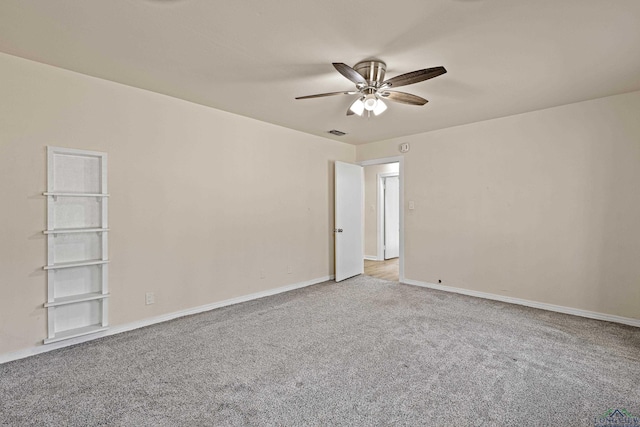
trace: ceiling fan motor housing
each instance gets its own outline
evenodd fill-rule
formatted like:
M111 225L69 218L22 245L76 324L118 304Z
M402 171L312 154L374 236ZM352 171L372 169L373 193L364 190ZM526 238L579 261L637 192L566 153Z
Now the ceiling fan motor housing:
M386 70L386 65L384 62L375 60L369 60L358 63L352 68L357 72L364 77L367 81L369 85L374 86L384 81L385 74Z

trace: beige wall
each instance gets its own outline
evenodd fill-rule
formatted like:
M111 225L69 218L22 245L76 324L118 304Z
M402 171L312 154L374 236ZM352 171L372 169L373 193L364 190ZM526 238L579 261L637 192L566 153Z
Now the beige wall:
M377 234L378 199L377 188L377 175L384 173L399 172L399 162L387 164L364 166L365 194L365 207L364 211L365 243L365 256L376 258L377 254L378 235Z
M5 55L0 53L0 295L0 354L39 345L46 334L46 280L41 267L46 263L45 226L46 145L105 151L109 154L110 229L110 324L119 325L247 294L333 275L333 198L332 161L355 161L355 147L168 97ZM156 305L144 305L146 291L155 291ZM260 270L264 270L266 278L260 279Z
M405 277L415 280L451 286L632 318L640 320L640 108L640 91L361 146L357 150L358 161L398 155L398 143L409 142L412 150L405 155L404 172L405 203L415 201L415 211L405 210Z

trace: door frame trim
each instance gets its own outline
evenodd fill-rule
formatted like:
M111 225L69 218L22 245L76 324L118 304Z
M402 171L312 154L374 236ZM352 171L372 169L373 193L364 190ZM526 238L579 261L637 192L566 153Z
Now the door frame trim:
M385 261L385 254L384 247L386 235L385 234L385 193L383 185L385 178L392 177L399 177L399 172L389 172L387 173L381 173L377 174L377 181L378 189L377 194L378 198L377 217L377 259L381 261Z
M399 162L399 169L398 173L399 179L399 194L400 214L399 221L400 225L399 248L399 281L402 282L405 280L404 267L405 254L404 247L404 220L405 216L404 199L404 156L393 156L395 157L390 157L374 159L362 161L355 163L361 166L367 166Z

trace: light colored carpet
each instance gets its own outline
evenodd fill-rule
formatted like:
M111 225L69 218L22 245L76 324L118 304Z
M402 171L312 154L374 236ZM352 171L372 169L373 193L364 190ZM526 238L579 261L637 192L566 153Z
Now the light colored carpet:
M634 414L640 413L640 329L388 282L363 275L338 284L330 282L125 333L9 363L0 366L0 424L13 426L48 425L82 426L86 425L143 426L311 425L548 426L594 426L594 418L610 408L623 408Z

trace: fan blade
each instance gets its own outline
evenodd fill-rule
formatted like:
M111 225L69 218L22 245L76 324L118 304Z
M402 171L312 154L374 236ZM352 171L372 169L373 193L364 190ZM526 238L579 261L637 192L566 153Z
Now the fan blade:
M412 105L423 105L429 101L425 99L416 95L411 94L402 92L392 91L387 91L380 93L381 97L397 102Z
M334 63L332 64L336 69L336 70L342 74L345 77L354 83L359 83L366 84L365 78L352 68L344 63Z
M358 93L355 91L343 91L341 92L335 92L318 94L306 96L297 97L294 99L306 99L324 97L329 96L340 95L344 94L345 95L352 95Z
M447 72L445 68L441 66L431 68L419 70L400 75L385 81L382 85L388 85L393 88L401 86L413 84L439 76Z

